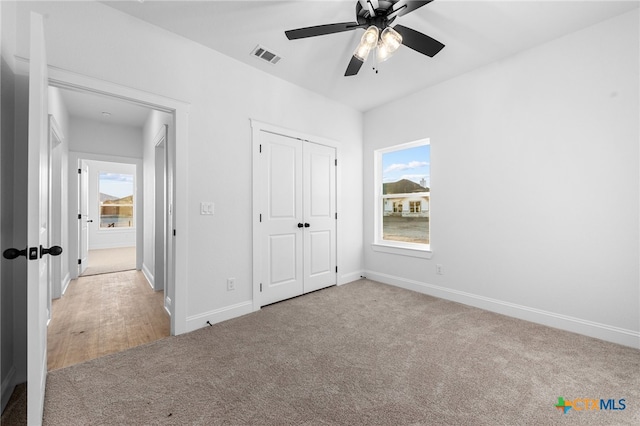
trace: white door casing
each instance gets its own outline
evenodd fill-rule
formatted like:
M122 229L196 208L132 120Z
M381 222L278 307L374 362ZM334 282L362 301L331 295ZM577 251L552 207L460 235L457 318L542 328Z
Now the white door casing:
M165 286L166 268L167 260L166 262L167 209L166 196L167 187L166 183L167 177L167 151L165 148L168 135L168 126L164 124L154 140L155 168L154 188L155 198L154 229L154 290L158 291L163 289L165 296L164 301L165 309L170 313L170 306L168 306L167 298L168 292Z
M254 211L260 219L254 226L254 309L275 302L337 284L336 231L336 148L269 131L258 131L254 129L254 175Z
M43 17L32 12L30 20L29 106L28 144L27 227L28 258L27 263L27 421L29 425L37 425L42 423L47 370L48 280L48 256L41 256L42 247L48 248L48 181L49 177L48 138L48 83Z

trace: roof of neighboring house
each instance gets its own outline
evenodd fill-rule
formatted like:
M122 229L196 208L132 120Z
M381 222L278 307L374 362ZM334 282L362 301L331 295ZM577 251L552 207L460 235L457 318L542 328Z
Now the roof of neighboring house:
M111 198L103 200L101 200L103 204L107 205L124 204L133 204L133 195L132 195L121 198ZM100 194L103 195L105 194ZM112 196L107 196L110 197Z
M402 179L396 182L383 183L383 194L403 194L419 192L430 192L428 187L423 187L417 183L414 182L407 179Z

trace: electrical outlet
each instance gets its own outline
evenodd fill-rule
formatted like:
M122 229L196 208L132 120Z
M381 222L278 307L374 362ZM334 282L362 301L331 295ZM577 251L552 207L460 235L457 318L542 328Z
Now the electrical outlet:
M444 274L443 265L441 264L436 264L436 274L441 275L443 275Z
M227 291L231 291L235 290L235 278L228 278L227 281Z

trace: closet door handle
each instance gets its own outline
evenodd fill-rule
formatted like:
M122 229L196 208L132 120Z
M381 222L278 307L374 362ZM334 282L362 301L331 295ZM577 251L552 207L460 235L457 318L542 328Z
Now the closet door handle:
M309 223L305 223L304 226L305 228L309 228L310 226L310 224Z
M298 223L297 226L298 228L302 228L304 225L302 223Z

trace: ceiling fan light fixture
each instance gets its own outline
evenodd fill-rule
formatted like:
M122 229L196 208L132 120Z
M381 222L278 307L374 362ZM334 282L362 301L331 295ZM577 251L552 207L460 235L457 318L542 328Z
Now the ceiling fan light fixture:
M379 30L376 26L369 26L361 38L360 45L367 45L370 49L376 46L378 39L379 34Z
M392 27L387 27L382 33L379 41L377 45L376 54L376 58L378 63L384 62L392 56L395 51L399 48L402 43L402 36L396 31Z
M401 34L396 31L391 27L388 27L383 30L381 34L380 39L387 47L387 49L393 52L399 48L402 43L403 39Z
M361 61L364 62L367 58L371 50L376 47L378 40L379 31L377 27L371 25L365 32L362 36L359 44L354 52L354 56Z

